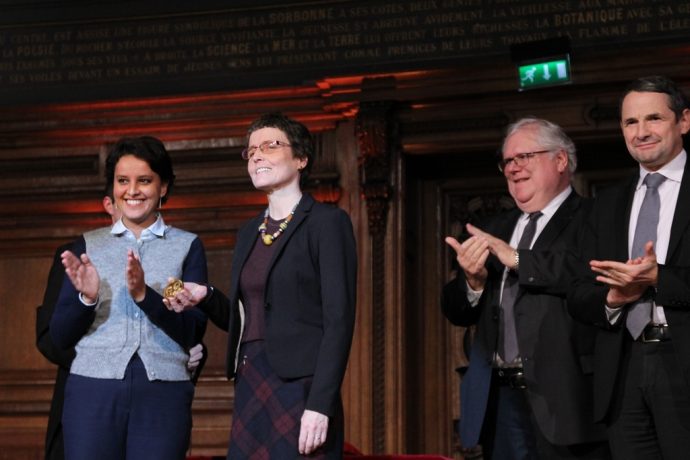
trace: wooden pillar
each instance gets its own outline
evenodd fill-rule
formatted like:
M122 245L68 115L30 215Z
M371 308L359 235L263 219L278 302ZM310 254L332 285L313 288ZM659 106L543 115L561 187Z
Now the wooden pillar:
M385 280L386 282L386 241L388 212L393 193L391 182L391 154L396 127L392 114L394 105L390 102L365 102L360 104L360 108L356 118L355 128L360 150L359 165L361 193L366 205L371 248L372 337L372 382L373 448L375 453L383 453L386 449L386 339L387 329Z

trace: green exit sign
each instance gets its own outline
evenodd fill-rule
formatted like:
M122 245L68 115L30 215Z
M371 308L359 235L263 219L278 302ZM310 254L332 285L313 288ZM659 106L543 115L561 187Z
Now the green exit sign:
M519 82L519 89L522 90L548 86L565 84L571 82L571 76L569 60L567 58L554 60L534 62L518 66Z

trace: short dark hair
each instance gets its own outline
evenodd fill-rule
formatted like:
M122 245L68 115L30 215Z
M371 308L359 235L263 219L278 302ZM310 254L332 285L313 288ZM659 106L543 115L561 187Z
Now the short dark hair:
M167 184L167 192L165 196L161 197L161 202L165 203L170 195L174 183L175 177L173 170L172 161L162 142L157 138L150 136L143 136L139 137L129 137L121 138L111 149L106 160L105 166L106 188L106 195L109 189L111 196L113 191L115 167L121 157L128 155L132 155L141 160L145 161L149 166L160 178L163 183Z
M106 184L104 192L104 196L106 196L110 198L110 199L114 201L114 183L111 181L106 181Z
M649 92L662 93L668 95L669 103L669 108L674 112L677 122L682 116L683 111L689 108L690 104L686 96L677 84L672 80L664 76L655 75L639 78L629 84L619 102L619 114L622 114L622 106L624 98L631 92Z
M246 136L246 143L249 143L249 138L253 132L263 128L275 128L281 130L287 137L292 149L293 157L300 158L306 158L307 162L305 166L300 172L300 187L305 186L314 161L315 149L313 137L306 126L299 122L286 116L279 112L267 113L254 120L248 128Z

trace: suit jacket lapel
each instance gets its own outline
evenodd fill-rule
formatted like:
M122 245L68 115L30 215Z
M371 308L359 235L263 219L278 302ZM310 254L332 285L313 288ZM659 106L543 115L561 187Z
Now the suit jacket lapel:
M616 243L615 252L619 260L624 261L629 260L629 242L630 238L629 231L631 210L636 187L639 180L639 175L635 174L629 181L625 187L622 194L618 198L615 209L611 210L614 219L612 228L612 232L617 232L619 229L621 233L621 238L616 238Z
M572 219L576 210L578 209L581 203L581 197L573 190L566 199L560 206L539 235L533 245L533 249L546 249L552 246L553 243Z
M502 239L507 242L509 242L518 220L523 213L517 207L510 211L506 218L501 221L496 233L496 236Z
M570 223L573 218L575 212L581 204L582 198L573 190L559 207L539 235L533 244L531 249L538 250L542 250L550 248L566 226ZM520 286L516 301L522 297L527 291Z
M272 270L281 253L292 236L308 215L315 201L310 194L304 193L295 211L294 216L281 236L275 240L274 244L278 245L277 246L269 264L264 285L266 286Z
M519 218L523 213L517 207L509 211L508 211L504 218L499 221L491 228L487 228L486 231L508 243L509 243L513 232ZM505 267L499 261L495 256L491 255L488 260L487 267L502 274Z
M685 166L673 219L668 249L666 259L666 263L672 260L672 256L687 228L690 221L690 159L687 159Z

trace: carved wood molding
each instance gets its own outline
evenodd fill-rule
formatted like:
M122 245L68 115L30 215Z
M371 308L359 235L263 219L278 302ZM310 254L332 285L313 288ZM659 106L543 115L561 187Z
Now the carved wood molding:
M366 102L361 104L356 118L355 129L360 151L360 180L361 194L366 204L368 224L372 247L371 260L373 324L372 356L373 426L374 453L384 453L386 446L386 412L385 408L386 394L385 363L386 359L385 270L385 244L387 215L392 194L391 177L391 150L395 144L396 126L393 113L394 105L389 102Z

